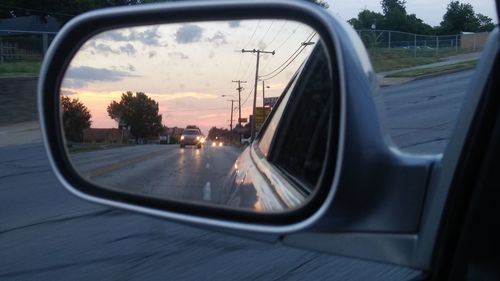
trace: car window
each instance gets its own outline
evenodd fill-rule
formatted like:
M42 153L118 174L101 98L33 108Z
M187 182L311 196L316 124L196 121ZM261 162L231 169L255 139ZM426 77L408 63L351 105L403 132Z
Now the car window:
M325 157L329 130L328 122L331 111L332 93L332 87L331 78L324 52L322 48L317 48L297 81L292 93L279 130L276 136L275 147L270 160L307 191L311 190L318 180Z
M185 134L192 135L196 135L200 133L196 130L187 130L183 133Z

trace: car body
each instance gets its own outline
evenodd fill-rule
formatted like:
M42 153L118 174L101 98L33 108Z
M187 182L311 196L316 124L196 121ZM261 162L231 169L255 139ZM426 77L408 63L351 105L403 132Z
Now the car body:
M478 276L492 272L491 260L498 261L498 252L485 262L480 252L470 255L477 248L463 242L483 242L480 235L473 241L474 229L467 226L485 213L471 212L470 207L479 206L477 196L497 191L486 187L499 186L500 179L492 177L499 166L498 147L500 140L500 103L497 95L500 60L498 26L493 32L474 76L450 143L443 155L414 155L400 151L392 144L380 119L380 98L376 76L364 47L356 32L343 21L305 4L293 1L262 1L235 3L222 1L205 5L201 2L146 8L136 11L122 9L94 15L69 23L49 54L42 70L39 91L44 135L52 166L63 183L73 193L95 202L201 226L229 229L237 234L259 237L260 233L270 241L346 257L353 261L349 268L352 275L342 277L362 280L391 278L390 272L411 268L419 272L417 280L456 280L456 276ZM290 83L257 137L238 159L224 186L223 205L239 207L239 209L158 198L147 198L103 188L77 177L68 163L66 153L60 146L58 119L51 116L58 113L57 103L53 103L53 96L59 93L58 74L65 69L58 61L72 56L70 50L76 35L87 38L96 30L129 22L142 23L168 21L234 20L250 16L268 18L290 18L307 22L321 32L321 44ZM478 228L487 238L489 224L498 223L492 211ZM388 266L388 270L380 273L378 265ZM469 266L473 269L460 275L460 270ZM368 265L360 262L367 260L374 264ZM245 196L248 189L253 197Z
M180 138L180 148L184 148L186 145L195 146L199 149L205 141L205 138L199 129L195 128L186 128L183 132Z

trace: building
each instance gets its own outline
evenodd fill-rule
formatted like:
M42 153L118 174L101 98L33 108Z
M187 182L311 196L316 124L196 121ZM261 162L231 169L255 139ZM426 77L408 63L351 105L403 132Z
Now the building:
M475 50L479 50L483 49L487 41L488 35L489 37L489 32L474 33L470 32L461 32L463 33L459 36L461 37L460 48L463 49Z
M54 36L60 29L63 24L51 16L45 16L31 15L33 16L16 17L0 19L0 63L5 61L36 60L41 60Z
M108 128L91 128L83 130L83 143L107 143L120 144L124 144L128 143L129 138L130 134L129 130L124 129Z

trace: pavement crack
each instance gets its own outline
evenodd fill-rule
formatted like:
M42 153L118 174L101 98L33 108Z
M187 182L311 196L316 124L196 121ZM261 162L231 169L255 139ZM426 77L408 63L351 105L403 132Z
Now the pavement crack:
M45 224L51 224L58 223L75 220L78 219L95 217L104 215L108 215L116 210L110 209L105 209L107 210L98 211L70 217L66 217L55 219L45 220L30 224L20 226L8 229L2 230L0 231L0 235L20 230Z
M14 173L0 176L0 180L7 178L19 176L21 176L33 174L43 173L47 173L51 171L51 169L45 169L41 170L27 171L24 172Z
M304 266L315 260L318 257L316 256L313 257L303 262L292 268L280 276L277 277L273 279L273 281L282 280L288 280L289 278L288 274L289 275L295 272Z
M32 276L35 274L43 273L62 269L74 267L79 267L111 262L114 263L120 263L124 264L133 260L139 259L143 260L160 253L146 253L140 254L135 253L130 255L114 256L107 257L81 261L77 262L67 263L49 266L31 269L26 269L12 272L4 273L0 274L0 278L14 278L22 276ZM142 257L136 257L139 255Z

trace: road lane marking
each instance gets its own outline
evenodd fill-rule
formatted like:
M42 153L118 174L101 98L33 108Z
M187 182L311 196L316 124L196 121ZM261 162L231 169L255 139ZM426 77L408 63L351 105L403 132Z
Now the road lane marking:
M210 164L208 161L206 164L206 169L209 169L210 168Z
M207 201L211 201L211 186L210 182L207 182L204 187L203 190L203 200Z

